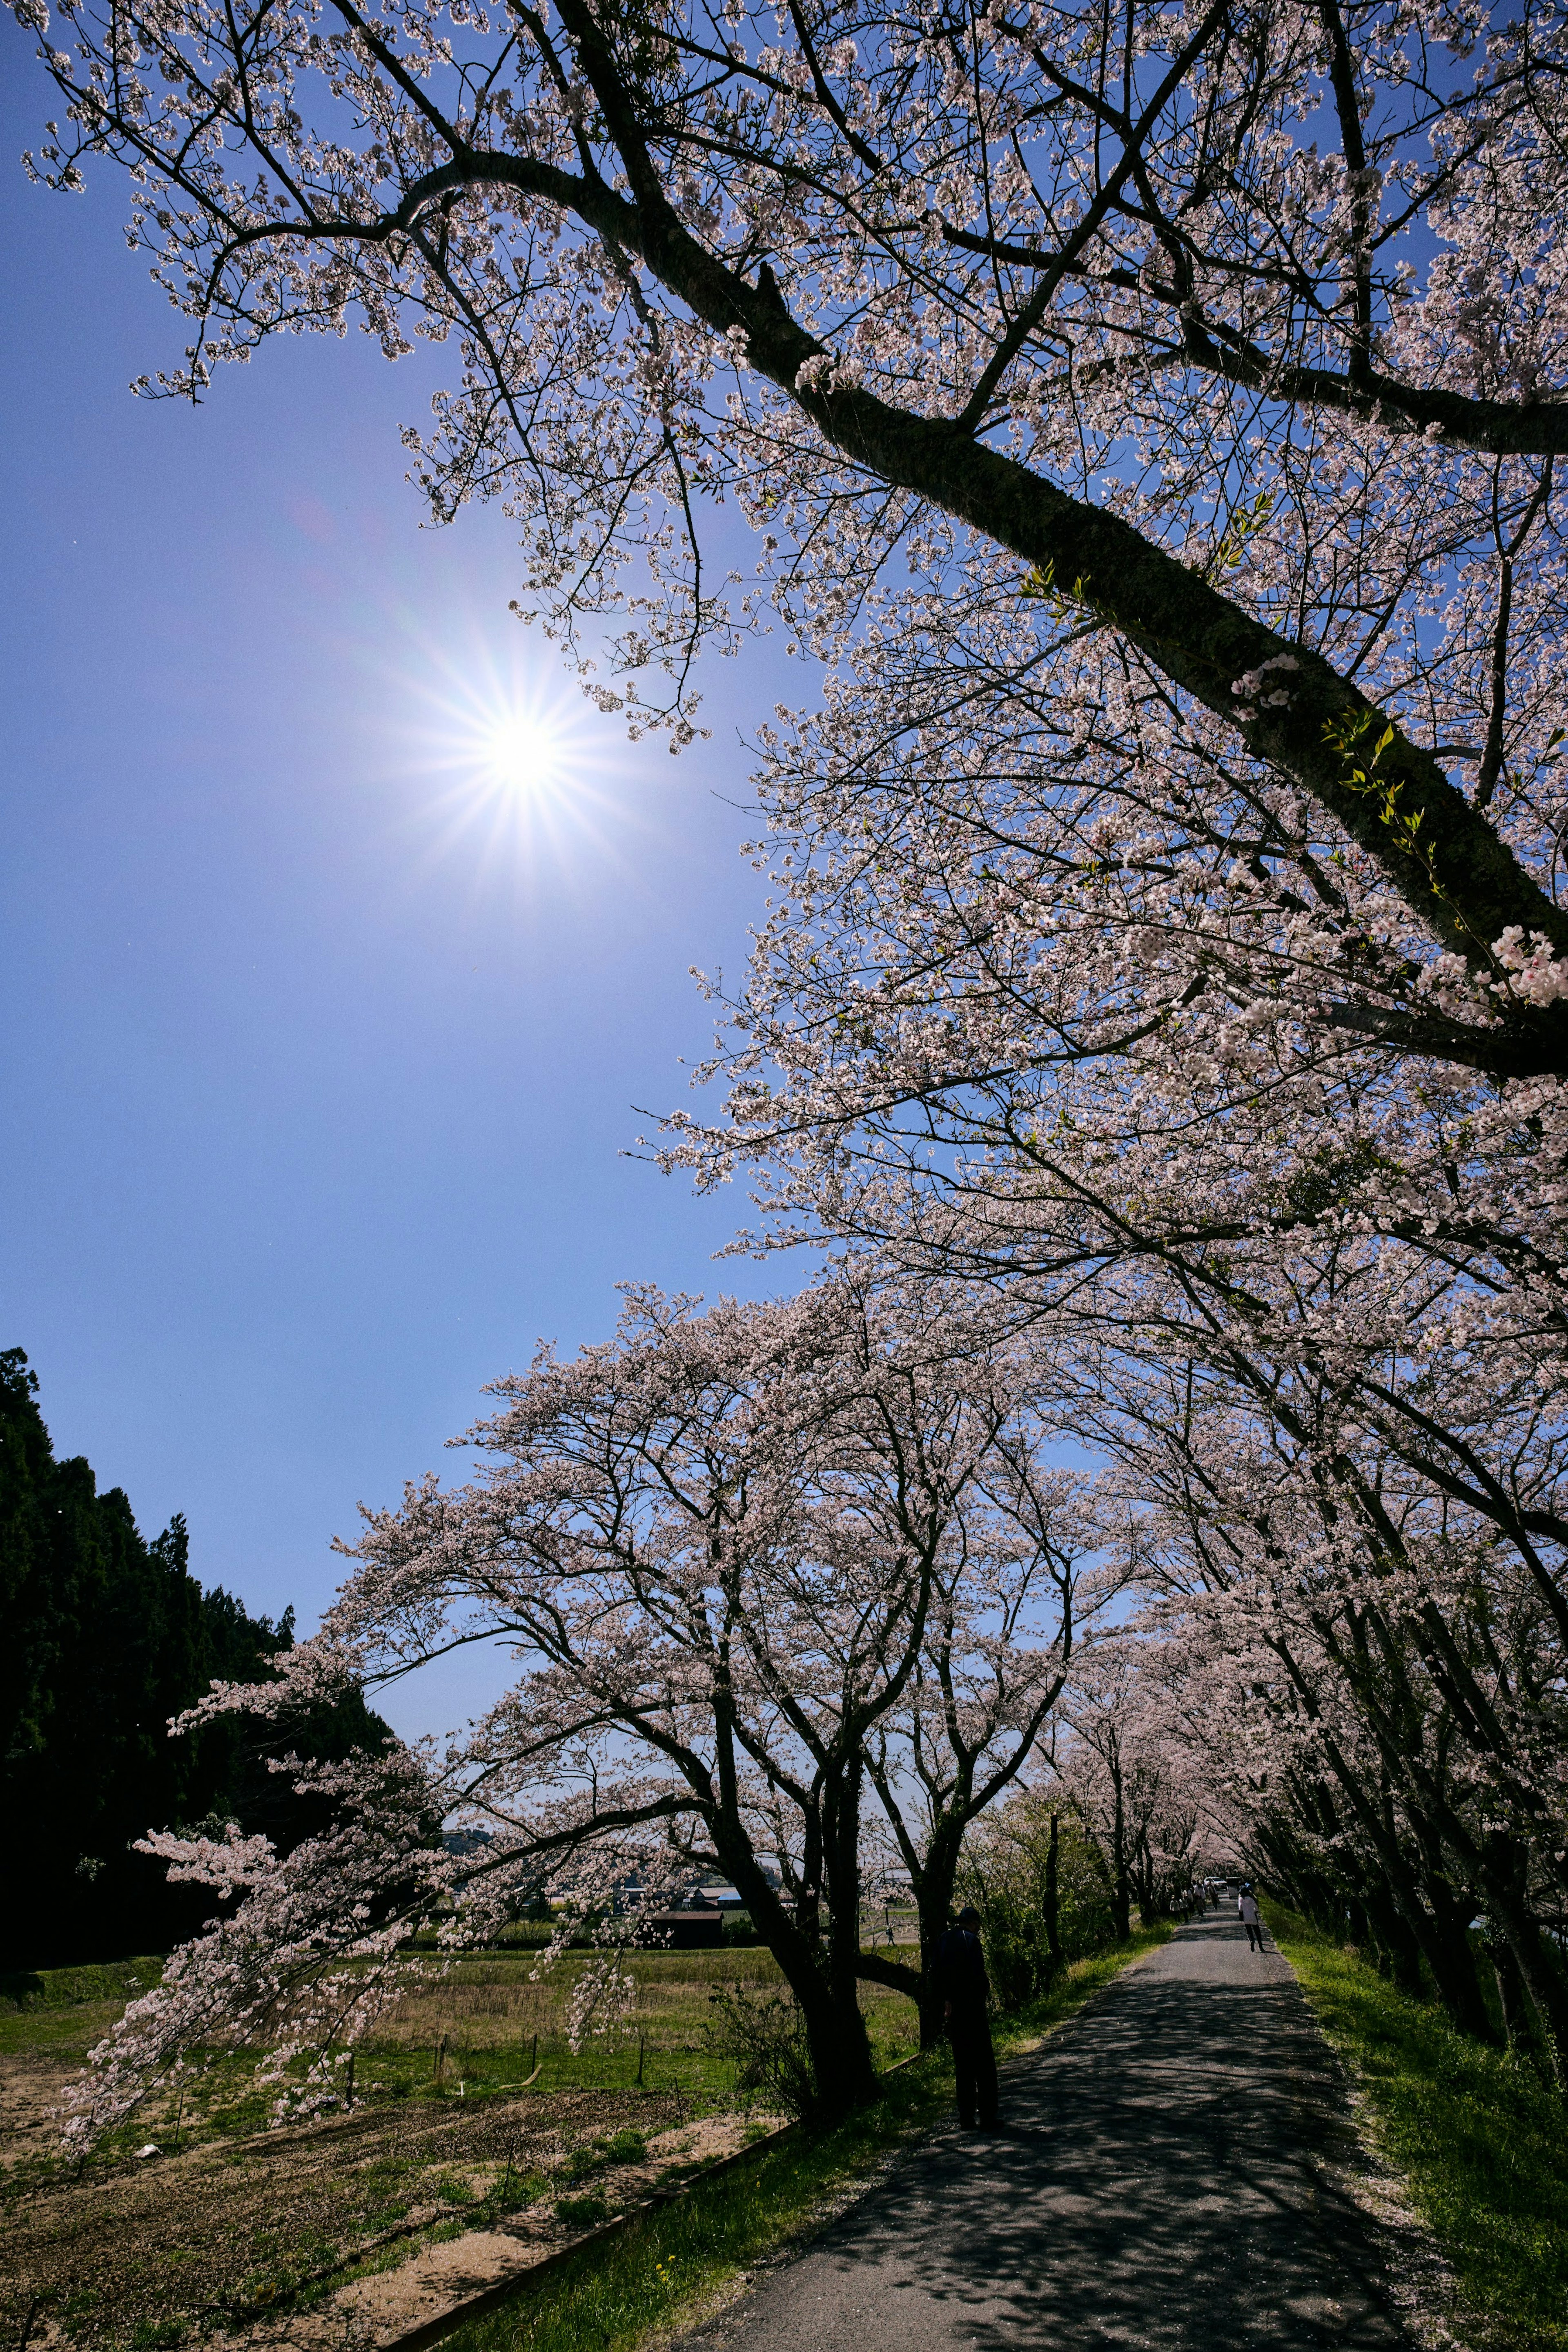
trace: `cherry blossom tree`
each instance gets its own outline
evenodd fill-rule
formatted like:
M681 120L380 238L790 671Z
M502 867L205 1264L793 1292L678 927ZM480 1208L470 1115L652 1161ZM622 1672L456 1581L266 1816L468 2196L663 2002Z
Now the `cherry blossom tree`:
M1559 567L1552 475L1568 430L1562 384L1563 26L1539 0L1504 27L1478 5L1318 0L964 5L922 12L671 0L401 6L111 0L16 0L60 100L32 169L64 190L103 157L130 174L132 236L193 326L184 361L144 386L192 396L276 332L369 331L394 358L420 341L454 345L453 379L408 446L436 512L498 496L523 530L528 602L570 633L586 614L625 608L604 699L653 716L633 680L653 663L674 670L676 740L689 729L689 656L772 612L835 662L853 637L821 771L829 791L892 773L923 850L961 850L992 794L1023 793L1033 828L1019 856L962 865L958 906L929 907L928 976L988 940L1002 968L1036 961L1059 1055L1103 1050L1190 1003L1196 920L1211 1007L1286 972L1353 1027L1510 1076L1563 1068L1568 926L1555 902ZM717 577L699 524L708 503L732 496L762 532L760 578ZM1122 949L1055 970L1037 916L1082 907ZM932 780L971 714L961 781ZM992 761L1022 709L1028 757ZM885 865L890 832L872 818L868 855Z
M1151 1360L1137 1372L1124 1360L1098 1427L1148 1506L1145 1558L1163 1563L1151 1589L1163 1595L1146 1672L1193 1754L1207 1756L1228 1838L1268 1877L1331 1927L1350 1916L1414 1990L1425 1972L1458 2023L1474 2032L1491 2031L1469 1930L1478 1910L1488 1918L1507 2011L1525 2019L1557 2069L1568 2046L1568 1979L1560 1951L1568 1913L1568 1798L1562 1638L1534 1544L1508 1540L1494 1518L1437 1488L1424 1467L1374 1442L1341 1407L1330 1366L1272 1368L1288 1395L1260 1410L1235 1373ZM1451 1446L1490 1443L1495 1414L1507 1439L1507 1403L1470 1368L1471 1395L1437 1392L1411 1367L1408 1385L1435 1410ZM1516 1508L1529 1511L1532 1449L1526 1431Z
M482 1456L478 1477L451 1489L427 1477L394 1510L368 1512L349 1580L317 1638L295 1650L270 1707L347 1681L374 1689L476 1642L510 1649L517 1669L507 1693L440 1757L401 1754L392 1778L426 1825L417 1868L374 1790L340 1836L280 1860L265 1845L155 1840L175 1869L246 1893L239 1908L131 2018L88 2119L95 2129L231 2011L227 2041L287 2028L274 2072L329 2096L351 2040L399 1990L411 1927L440 1918L448 1949L492 1931L524 1895L552 1893L568 1925L598 1925L602 1950L580 1979L580 2032L612 2025L627 1985L618 1949L639 1932L626 1886L658 1887L695 1865L721 1869L739 1891L798 2003L822 2105L853 2105L875 2082L861 2008L862 1824L868 1780L913 1852L904 1781L912 1772L934 1807L923 1885L943 1914L963 1826L1017 1774L1048 1718L1095 1583L1071 1484L1040 1475L1027 1375L951 1297L869 1297L841 1274L779 1306L698 1307L649 1290L630 1293L616 1339L564 1363L544 1349L528 1373L496 1383L500 1410L461 1440ZM433 1842L443 1819L485 1831L485 1843L453 1859ZM256 1692L223 1688L201 1712L254 1706Z
M804 2014L820 2084L840 2079L852 2097L869 2082L857 1985L875 1977L916 1999L927 2039L935 2030L931 1972L967 1826L1017 1779L1051 1718L1082 1624L1092 1624L1116 1580L1097 1560L1105 1534L1078 1480L1043 1468L1032 1357L1008 1354L950 1293L862 1295L842 1276L784 1308L692 1311L638 1293L613 1350L591 1351L566 1372L542 1361L482 1438L507 1465L485 1490L412 1497L400 1515L374 1522L341 1612L369 1611L382 1640L403 1576L421 1592L461 1559L487 1627L506 1573L508 1617L569 1712L573 1768L603 1727L638 1745L664 1773L671 1808L694 1816L781 1965ZM862 1811L869 1783L915 1889L922 1929L919 1969L861 1950ZM470 1807L545 1786L562 1736L552 1725L550 1757L521 1726L539 1714L536 1676L493 1719L497 1777L475 1780ZM613 1680L598 1626L613 1604L615 1641ZM656 1659L665 1682L656 1702L646 1679Z
M1071 1668L1125 1576L1113 1549L1118 1529L1083 1477L1052 1466L1037 1412L1003 1422L957 1505L955 1538L938 1565L919 1660L903 1704L882 1721L868 1746L867 1770L903 1880L914 1895L919 1926L919 1968L872 1950L862 1955L862 1974L908 1994L919 2006L922 2045L933 2043L942 2032L942 2001L935 1967L936 1947L949 1922L967 1834L1012 1788L1047 1744Z
M142 1847L166 1862L172 1881L205 1885L232 1908L169 1958L158 1986L131 2002L65 2095L65 2146L80 2156L149 2099L197 2079L216 2052L229 2066L248 2054L261 2086L272 2090L279 2120L351 2101L354 2046L411 1986L440 1965L407 1953L409 1928L452 1901L454 1874L431 1813L432 1780L421 1759L395 1744L385 1752L309 1768L295 1758L281 1759L298 1785L332 1799L335 1825L280 1855L266 1836L156 1833ZM296 1693L339 1694L342 1679L302 1657L290 1670ZM282 1712L277 1685L247 1686L250 1699ZM231 1702L237 1685L204 1704L204 1714Z
M823 2095L851 2102L869 2090L872 2064L858 2006L862 1752L870 1727L899 1698L918 1656L944 1517L945 1433L906 1409L920 1382L841 1292L831 1290L777 1309L723 1306L706 1315L644 1291L631 1298L616 1340L562 1366L546 1352L526 1377L497 1384L504 1410L468 1436L497 1465L478 1484L446 1493L428 1480L396 1512L372 1515L353 1554L359 1563L323 1637L350 1643L369 1677L476 1639L509 1642L520 1659L518 1684L477 1727L469 1749L468 1817L522 1836L530 1854L556 1838L573 1854L634 1822L687 1823L740 1893L800 2004Z
M1164 1659L1130 1632L1097 1650L1080 1671L1052 1759L1059 1790L1091 1832L1104 1860L1114 1934L1124 1941L1131 1933L1134 1903L1147 1923L1185 1903L1198 1868L1209 1826L1204 1791L1207 1759L1174 1711L1160 1670Z

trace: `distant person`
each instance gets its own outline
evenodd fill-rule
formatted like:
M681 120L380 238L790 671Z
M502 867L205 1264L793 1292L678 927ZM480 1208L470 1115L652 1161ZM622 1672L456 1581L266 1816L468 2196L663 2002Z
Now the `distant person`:
M989 1984L979 1934L980 1916L973 1906L966 1906L938 1943L936 1964L937 1988L943 2000L944 2019L954 2054L959 2116L962 2128L993 2130L998 2123L997 2074L988 2019Z
M1249 1950L1263 1951L1263 1931L1258 1905L1249 1883L1243 1885L1238 1899L1239 1916L1247 1932Z

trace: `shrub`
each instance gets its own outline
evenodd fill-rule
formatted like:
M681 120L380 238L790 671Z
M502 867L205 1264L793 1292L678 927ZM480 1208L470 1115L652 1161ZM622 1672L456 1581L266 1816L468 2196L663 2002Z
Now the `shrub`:
M610 2217L610 2207L602 2197L590 2196L559 2198L554 2206L557 2220L575 2229L585 2231L598 2226Z
M569 2180L576 2182L601 2169L615 2165L643 2161L647 2156L647 2139L644 2134L628 2126L611 2136L601 2135L589 2145L573 2149L567 2161L566 2171Z
M758 1993L739 1983L716 1990L709 1998L715 2013L703 2032L709 2053L735 2063L737 2090L744 2095L756 2095L792 2117L809 2116L816 2110L817 2093L803 2022L797 2004L789 1995L770 1990Z
M1107 1873L1098 1848L1075 1811L1059 1800L1053 1804L1039 1792L1022 1790L971 1832L958 1877L957 1898L979 1909L993 1993L999 2009L1017 2010L1048 1990L1061 1968L1103 1950L1116 1939ZM1052 1954L1049 1929L1051 1828L1053 1812L1057 1822L1055 1880L1057 1952Z

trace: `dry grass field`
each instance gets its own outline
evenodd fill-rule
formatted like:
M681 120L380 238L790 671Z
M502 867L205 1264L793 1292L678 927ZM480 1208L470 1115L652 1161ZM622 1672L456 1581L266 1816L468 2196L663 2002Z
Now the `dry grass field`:
M565 2038L566 2002L587 1956L568 1954L546 1981L531 1982L532 1958L487 1956L459 1961L444 1981L408 1998L385 2020L362 2055L366 2079L381 2082L393 2095L414 2095L434 2086L444 2036L442 2076L449 2088L460 2080L481 2093L518 2084L538 2067L538 2086L600 2085L676 2087L697 2098L730 2103L735 2094L733 2069L710 2053L704 2039L716 1987L738 1984L756 1990L782 1983L776 1965L765 1949L634 1953L625 1964L639 1986L635 2009L614 2041L593 2040L574 2056ZM896 1994L867 1986L862 1999L880 2064L888 2065L917 2046L914 2008Z

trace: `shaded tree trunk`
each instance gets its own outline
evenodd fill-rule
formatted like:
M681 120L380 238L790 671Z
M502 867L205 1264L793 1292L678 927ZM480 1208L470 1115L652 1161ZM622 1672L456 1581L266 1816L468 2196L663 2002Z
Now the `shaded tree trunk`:
M1045 1869L1044 1925L1049 1952L1053 1970L1059 1970L1063 1963L1060 1932L1059 1864L1059 1841L1060 1815L1054 1811L1051 1815L1050 1833Z
M1113 1923L1117 1938L1124 1943L1131 1935L1131 1885L1126 1855L1126 1835L1123 1784L1120 1769L1113 1766L1114 1799L1112 1838L1113 1842L1111 1888Z

